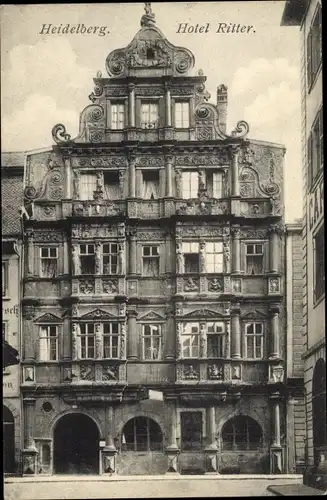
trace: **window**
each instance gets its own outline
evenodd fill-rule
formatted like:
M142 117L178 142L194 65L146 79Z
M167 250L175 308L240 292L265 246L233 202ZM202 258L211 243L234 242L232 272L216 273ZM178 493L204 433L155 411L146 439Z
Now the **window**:
M47 278L52 278L57 275L58 252L58 248L54 247L41 247L40 251L41 257L41 269L40 276Z
M115 243L109 243L107 244L103 244L103 254L102 258L103 260L103 274L107 274L108 275L113 274L117 274L118 272L118 245Z
M199 182L199 176L197 171L184 171L186 172L182 172L182 195L183 199L187 199L198 198Z
M211 273L223 273L223 242L207 242L205 249L206 250L205 255L206 272Z
M244 416L236 416L225 423L222 430L222 442L224 451L232 450L232 451L255 450L259 449L262 445L262 431L260 426L254 419Z
M157 246L143 246L143 275L145 276L149 276L153 277L159 275L159 247Z
M181 342L182 342L182 358L199 358L200 342L199 327L199 323L185 323L184 326Z
M262 323L252 323L245 325L245 340L246 358L251 359L263 359L263 327Z
M156 422L149 418L143 417L136 417L127 422L123 429L122 436L122 451L132 451L136 452L153 451L162 451L163 445L163 435L159 425Z
M95 272L95 249L93 244L81 244L80 247L80 260L81 274L94 274Z
M200 450L202 447L203 431L202 412L194 411L189 412L180 412L181 422L181 451L193 451Z
M39 343L39 357L40 361L56 361L58 356L58 326L50 325L40 326Z
M124 104L112 103L111 106L111 129L123 129L125 125L125 109Z
M83 200L93 200L94 198L94 191L96 191L97 187L97 176L94 174L86 174L84 173L80 175L80 199Z
M225 340L225 323L221 322L211 322L207 324L207 357L215 357L222 358L225 354L224 350Z
M311 188L314 183L316 177L320 171L323 167L324 162L323 153L323 111L322 107L321 107L315 119L310 135L308 139L308 180L309 188Z
M6 296L8 293L8 271L7 262L2 262L2 296Z
M158 170L156 171L143 171L142 176L143 174L143 193L142 195L144 199L158 199L159 197L159 172Z
M307 39L307 76L309 91L314 81L320 66L322 58L322 29L321 6L318 2L318 7L311 26Z
M111 200L116 200L120 198L120 193L119 188L120 190L119 181L119 175L118 171L115 171L111 172L105 172L104 175L104 195L106 199Z
M144 129L153 129L158 127L159 111L158 104L156 103L142 103L141 106L141 127Z
M3 321L2 324L2 339L7 341L8 339L8 338L7 321Z
M118 359L119 357L119 323L103 323L103 358Z
M143 360L156 360L160 359L161 351L161 325L145 324L142 327L142 338Z
M178 128L188 128L189 126L189 103L184 101L185 102L175 102L175 127Z
M263 274L263 244L246 244L246 273L252 275Z
M95 329L94 324L80 324L80 358L82 359L95 358Z
M324 242L324 223L318 231L314 238L314 259L315 273L314 300L316 301L320 299L324 295L325 291L325 265Z
M223 197L223 173L221 172L217 172L207 171L206 178L206 183L207 193L210 198L215 198L219 199Z
M182 247L184 258L184 272L187 273L199 273L199 243L197 242L183 242Z

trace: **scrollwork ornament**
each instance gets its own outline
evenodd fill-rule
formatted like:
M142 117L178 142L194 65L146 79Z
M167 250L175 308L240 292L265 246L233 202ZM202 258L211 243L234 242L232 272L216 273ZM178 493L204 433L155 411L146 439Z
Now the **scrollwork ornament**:
M49 194L49 198L50 198L54 200L58 200L62 198L63 198L63 192L62 188L55 188L51 190Z
M63 180L63 175L61 171L59 170L53 170L50 178L50 182L56 184L58 184L62 182Z
M71 139L71 135L68 134L64 125L62 124L57 124L53 127L52 131L52 135L53 139L57 144L65 142L69 142Z
M242 120L238 122L235 128L231 133L231 136L235 138L241 138L246 136L249 132L249 126L247 122L243 120Z
M33 186L27 186L24 190L24 197L29 200L33 200L33 199L37 198L38 194L38 193L35 187Z

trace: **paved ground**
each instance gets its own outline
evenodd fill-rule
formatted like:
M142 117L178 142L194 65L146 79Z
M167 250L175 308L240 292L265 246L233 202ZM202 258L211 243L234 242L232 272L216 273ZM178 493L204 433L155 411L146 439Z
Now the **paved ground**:
M173 498L207 497L264 496L274 496L267 491L267 486L273 484L302 484L302 476L286 476L256 476L232 476L216 477L204 476L200 477L190 476L182 476L171 478L164 476L143 476L125 477L119 476L106 478L99 476L60 477L56 476L35 479L29 478L11 478L5 480L4 491L4 500L29 500L84 499L141 498Z

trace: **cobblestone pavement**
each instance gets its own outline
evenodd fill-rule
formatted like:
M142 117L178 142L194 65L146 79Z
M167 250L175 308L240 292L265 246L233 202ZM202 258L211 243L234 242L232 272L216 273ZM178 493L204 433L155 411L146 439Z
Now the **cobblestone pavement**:
M302 476L284 476L284 478L246 478L237 477L220 479L216 477L195 478L194 476L173 478L153 477L148 477L108 479L84 477L59 479L46 478L42 481L38 478L34 481L30 478L19 478L15 480L5 481L4 490L4 500L36 500L77 499L148 498L169 498L214 497L273 496L267 490L267 486L273 484L302 484Z

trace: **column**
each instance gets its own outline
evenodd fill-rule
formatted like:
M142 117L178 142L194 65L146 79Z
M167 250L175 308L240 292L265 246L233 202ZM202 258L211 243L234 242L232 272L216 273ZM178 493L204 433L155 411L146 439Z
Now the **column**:
M103 358L102 353L102 333L101 324L95 324L95 355L96 359L101 359Z
M170 313L167 318L166 329L165 350L165 359L170 360L176 359L175 358L175 344L176 346L175 331L174 318Z
M167 407L169 423L169 443L165 450L168 460L167 474L178 473L178 456L180 452L179 448L177 444L177 426L176 403L173 399L168 402L167 400Z
M269 312L270 316L270 331L271 341L270 352L269 357L275 359L280 357L279 348L279 308L278 304L274 305L271 305L270 308Z
M176 273L181 274L185 273L184 272L184 259L182 246L182 242L180 241L176 241Z
M131 198L135 198L136 194L136 181L135 164L135 160L136 159L132 158L129 163L129 197Z
M125 243L126 242L122 241L118 244L118 270L119 274L125 274Z
M232 264L231 262L232 268L232 272L235 273L240 273L240 228L238 227L233 227L232 230Z
M239 187L239 174L238 161L239 149L235 147L231 149L232 162L232 166L231 170L232 176L232 191L231 195L234 196L240 196Z
M36 352L35 333L34 335L35 326L33 320L35 317L35 307L32 305L28 306L24 304L22 312L24 321L23 324L24 331L23 342L23 351L24 361L32 362L36 360L35 350Z
M136 263L137 243L136 238L136 234L135 230L130 232L129 253L129 274L136 274L136 270L137 268Z
M173 160L172 157L168 157L167 159L166 157L166 197L172 197L172 164Z
M72 323L72 326L71 331L72 329L71 337L72 347L71 345L72 353L72 360L74 360L78 359L78 344L77 346L78 338L78 326L76 323Z
M207 409L208 413L208 431L207 435L209 440L208 447L212 448L217 449L216 434L216 429L215 412L215 408L216 407L212 406Z
M102 247L101 242L97 241L95 243L95 274L97 275L101 275L101 270L102 264L101 260Z
M136 319L137 317L137 312L135 311L128 311L127 315L128 317L128 356L127 354L128 359L137 359L139 358L138 354L139 338Z
M270 395L272 402L272 408L273 430L273 442L270 449L270 472L274 474L279 474L283 472L283 461L281 441L280 430L280 394L277 392Z
M171 127L172 126L171 115L171 96L169 88L167 84L166 89L165 101L166 105L166 125L167 127Z
M34 235L33 230L28 230L26 231L27 245L27 272L28 276L34 276Z
M241 359L241 336L240 313L240 309L239 305L231 309L231 355L232 359Z
M202 273L206 272L205 263L205 242L201 241L199 245L199 267L200 273Z
M216 431L215 410L215 406L210 406L207 410L207 417L208 431L207 435L208 439L208 444L205 448L204 451L206 455L206 466L205 470L207 474L218 474L218 449L216 439Z
M65 237L63 244L63 270L62 270L64 275L69 275L70 273L70 263L69 256L70 258L70 253L68 249L68 243Z
M133 84L129 84L129 126L131 127L135 127L135 85Z
M69 157L64 159L65 173L65 197L66 199L70 199L72 198L71 187L71 164L70 159Z
M270 263L270 272L274 273L278 273L279 263L279 228L276 226L271 226L270 231L269 249Z
M71 360L71 337L70 318L68 317L64 317L63 321L62 340L62 356L63 360Z
M105 447L101 451L101 474L112 474L116 472L116 460L117 450L115 446L113 436L114 430L113 426L114 414L113 407L106 404L105 411L105 419L106 439L106 443Z
M23 475L33 475L37 474L37 450L35 446L34 437L34 429L35 407L35 398L23 398L24 426L24 448L22 453L23 457Z
M287 415L286 414L287 426L287 432L286 436L287 440L286 444L287 460L287 468L286 473L296 473L296 455L295 442L294 409L294 405L296 404L295 400L291 394L287 401L286 409Z

